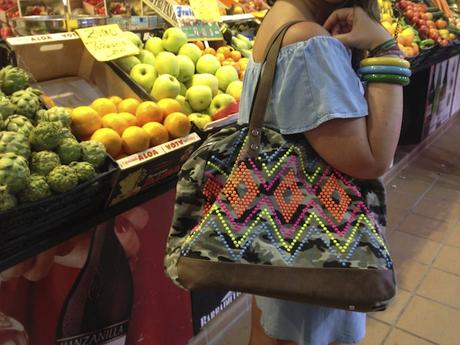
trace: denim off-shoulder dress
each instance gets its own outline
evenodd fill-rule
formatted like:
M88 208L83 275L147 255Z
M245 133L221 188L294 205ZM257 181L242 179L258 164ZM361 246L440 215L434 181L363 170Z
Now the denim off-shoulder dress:
M265 119L265 125L275 129L286 135L301 133L315 128L329 120L339 118L354 118L367 116L368 108L361 82L352 67L350 51L339 41L332 37L320 36L285 46L279 52L275 77ZM358 343L365 337L366 314L362 313L328 308L257 296L257 304L262 311L261 323L267 334L277 339L294 341L301 345L326 345L333 341L348 344ZM247 123L257 81L263 65L250 60L246 69L240 106L239 123Z

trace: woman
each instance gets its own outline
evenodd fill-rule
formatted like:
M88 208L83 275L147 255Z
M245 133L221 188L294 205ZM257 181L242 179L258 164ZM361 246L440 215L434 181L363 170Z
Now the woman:
M352 66L350 49L369 50L379 49L392 37L377 21L376 0L363 0L352 8L345 8L341 0L278 0L265 18L258 32L253 52L253 60L247 66L241 100L240 122L247 123L256 82L261 70L261 60L265 49L275 31L288 21L301 21L288 29L278 58L276 75L273 85L271 98L265 119L266 125L276 128L283 134L304 133L305 137L320 156L335 168L353 177L363 179L375 179L381 176L391 164L399 136L402 113L402 85L377 82L368 83L365 91ZM332 309L257 296L253 305L252 329L250 345L332 345L357 343L365 337L366 316L362 313ZM392 47L383 53L387 55L399 54L395 41Z

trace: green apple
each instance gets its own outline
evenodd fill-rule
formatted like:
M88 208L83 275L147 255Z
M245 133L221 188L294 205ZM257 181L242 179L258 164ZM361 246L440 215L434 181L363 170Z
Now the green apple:
M141 63L148 64L154 66L155 58L154 54L147 50L144 49L143 48L137 56L141 62Z
M120 67L127 73L130 73L131 69L136 65L141 63L141 61L135 56L128 56L120 58L114 61Z
M124 31L123 30L122 35L131 41L132 43L138 47L138 49L143 49L143 45L142 41L138 35L132 32L128 31Z
M178 55L177 58L179 62L179 74L177 78L179 81L184 82L191 79L193 76L195 72L195 66L192 60L188 57L183 55Z
M197 113L190 113L192 114L188 115L189 120L195 124L198 128L203 129L204 129L205 126L212 121L212 120L211 116L207 114Z
M185 43L180 49L178 53L178 55L184 55L189 57L193 62L195 64L201 56L202 55L202 51L201 50L196 44L192 43Z
M243 82L239 80L234 80L236 81L232 81L228 86L225 92L230 95L234 97L236 101L240 100L241 95L243 86Z
M219 61L214 55L210 54L205 54L199 58L196 64L196 69L198 73L206 73L215 74L215 73L221 65Z
M157 76L155 69L152 65L148 64L136 64L131 70L130 75L132 79L140 85L148 92L150 92Z
M185 96L187 89L186 85L184 83L180 82L180 95Z
M212 92L210 88L206 86L202 85L198 85L188 88L186 95L186 99L192 107L193 111L198 112L202 111L209 107L211 103L212 99Z
M179 74L180 70L179 61L176 55L169 52L160 52L155 58L155 62L154 66L156 70L159 75L166 74L172 75L173 77L177 78Z
M169 28L164 32L162 40L163 45L164 49L175 54L177 54L180 49L183 45L187 43L187 38L186 34L179 28L174 27L170 28Z
M188 115L189 114L193 112L191 107L187 100L186 100L185 96L179 95L176 98L176 99L181 105L183 112L184 113Z
M207 73L204 73L200 74L196 74L192 77L192 81L190 86L201 85L207 86L211 88L212 93L213 97L217 95L219 89L218 88L218 79L212 74Z
M234 97L230 95L223 93L225 94L219 94L213 98L211 103L210 106L210 110L211 114L214 114L219 111L223 109L230 104L235 103L236 101Z
M151 91L151 95L158 101L164 98L175 98L179 95L180 89L180 84L178 80L174 76L167 74L163 74L158 76L154 83Z
M231 82L239 79L238 73L234 67L229 65L228 65L220 67L216 72L215 75L217 77L218 81L218 85L220 90L225 91Z
M162 44L162 39L158 37L152 37L148 39L145 44L145 49L149 51L155 55L155 56L164 51L163 42Z

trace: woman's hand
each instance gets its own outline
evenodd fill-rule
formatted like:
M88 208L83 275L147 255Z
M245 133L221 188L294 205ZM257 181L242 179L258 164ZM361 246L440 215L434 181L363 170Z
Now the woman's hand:
M364 50L371 50L387 40L391 39L391 36L385 28L373 19L360 7L356 7L352 8L345 8L334 11L324 23L324 28L330 32L333 36L349 47Z

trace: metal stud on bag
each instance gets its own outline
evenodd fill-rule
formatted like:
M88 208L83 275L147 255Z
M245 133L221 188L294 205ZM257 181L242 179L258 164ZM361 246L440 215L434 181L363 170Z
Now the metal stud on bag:
M257 129L252 129L251 134L254 136L258 136L260 133L261 132Z

